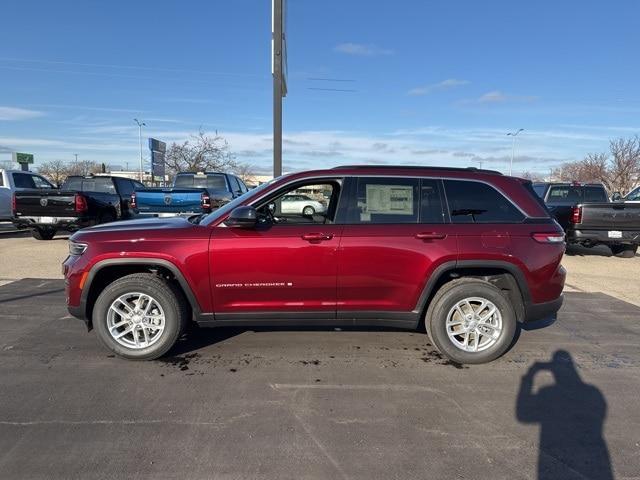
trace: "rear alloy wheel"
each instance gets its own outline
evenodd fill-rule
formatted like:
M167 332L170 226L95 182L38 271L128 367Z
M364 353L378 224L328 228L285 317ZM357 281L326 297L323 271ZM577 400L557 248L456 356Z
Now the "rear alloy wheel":
M125 276L108 285L95 302L93 313L93 324L102 343L110 350L123 358L148 360L157 358L163 355L174 345L184 328L188 317L185 301L182 294L173 286L154 274L143 273Z
M638 245L609 245L613 255L622 258L631 258L635 257L638 249Z
M312 216L315 214L315 210L314 208L310 206L306 206L303 210L303 215L308 216Z
M47 227L34 227L31 231L33 238L40 240L52 240L55 235L57 230L55 228Z
M517 322L515 312L510 302L497 287L486 281L475 279L458 279L445 284L435 295L427 312L426 319L426 327L430 338L437 349L453 361L463 364L476 364L489 362L499 357L509 348L515 336Z

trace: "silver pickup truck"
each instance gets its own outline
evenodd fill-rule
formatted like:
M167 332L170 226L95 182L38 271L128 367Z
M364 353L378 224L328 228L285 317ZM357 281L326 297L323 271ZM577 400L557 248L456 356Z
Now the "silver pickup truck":
M55 188L50 182L43 177L37 174L31 172L18 170L4 170L0 169L0 221L7 221L11 220L13 216L12 205L12 199L14 192L18 191L40 189L51 189Z

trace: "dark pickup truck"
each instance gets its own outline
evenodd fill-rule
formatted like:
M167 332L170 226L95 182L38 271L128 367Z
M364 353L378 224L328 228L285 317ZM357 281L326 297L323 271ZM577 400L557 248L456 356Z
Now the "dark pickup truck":
M248 191L247 187L239 178L232 174L213 172L184 172L176 175L173 186L168 188L140 188L135 191L132 197L132 207L137 213L148 216L188 216L196 214L208 213Z
M15 192L13 204L13 224L20 229L30 229L33 237L39 240L51 240L58 230L75 231L85 227L131 217L130 201L131 195L135 189L144 187L141 183L127 178L110 176L74 176L68 177L60 189L44 189Z
M550 212L565 230L567 243L591 247L601 244L607 245L614 255L627 258L635 257L640 241L640 203L611 202L605 188L602 184L583 184L575 183L535 183L533 187L535 191L544 202Z

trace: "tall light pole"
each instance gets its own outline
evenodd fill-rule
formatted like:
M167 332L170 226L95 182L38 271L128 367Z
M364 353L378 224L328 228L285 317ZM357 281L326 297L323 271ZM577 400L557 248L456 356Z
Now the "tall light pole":
M512 171L515 152L515 146L516 138L520 132L525 131L523 130L525 129L521 128L515 132L511 132L507 133L507 136L511 136L512 138L512 153L510 162L509 175L510 176L512 176Z
M273 174L274 178L282 175L282 99L287 95L286 78L287 69L286 66L286 48L285 25L284 21L286 4L285 0L272 0L272 65L273 87Z
M142 135L142 126L146 126L146 124L142 121L140 121L136 118L134 118L135 123L138 125L139 129L139 136L140 158L139 173L140 179L139 177L140 182L143 182L143 158Z

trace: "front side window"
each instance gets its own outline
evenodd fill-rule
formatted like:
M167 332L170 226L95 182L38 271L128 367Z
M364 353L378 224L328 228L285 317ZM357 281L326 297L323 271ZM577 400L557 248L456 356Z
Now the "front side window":
M524 220L524 216L515 206L493 187L484 183L473 181L444 180L445 190L452 223L520 223Z
M281 225L316 224L334 223L337 208L337 204L341 187L341 180L336 179L309 184L297 185L280 191L273 197L256 207L260 221L264 224ZM308 195L299 195L299 189L312 193Z

